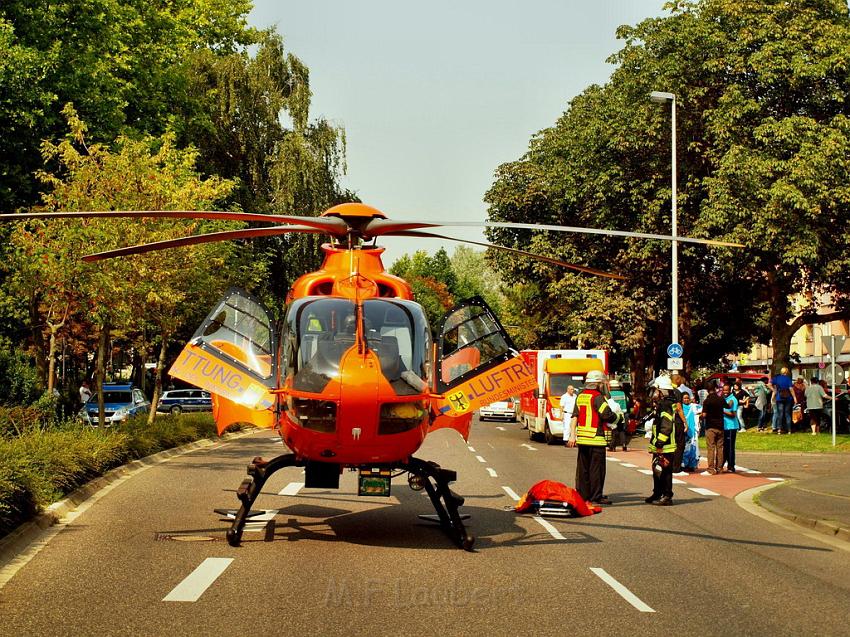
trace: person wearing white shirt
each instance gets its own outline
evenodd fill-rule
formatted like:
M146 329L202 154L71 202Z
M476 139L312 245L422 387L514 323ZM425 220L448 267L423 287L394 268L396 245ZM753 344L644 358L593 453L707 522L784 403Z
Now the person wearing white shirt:
M575 403L577 395L574 386L569 385L566 392L561 396L560 403L560 407L563 420L563 425L564 429L563 438L565 444L570 439L571 433L571 425L572 415L575 407Z
M90 389L88 381L84 380L81 385L79 389L80 401L84 405L88 402L92 395L91 389Z

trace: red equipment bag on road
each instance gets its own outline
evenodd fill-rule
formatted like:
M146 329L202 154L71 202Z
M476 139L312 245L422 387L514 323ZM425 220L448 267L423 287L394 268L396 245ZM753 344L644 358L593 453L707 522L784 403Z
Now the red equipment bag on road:
M522 497L515 507L515 512L520 513L539 508L544 502L559 502L567 505L574 516L588 516L601 512L602 508L586 502L576 490L556 481L548 480L542 480L533 485Z

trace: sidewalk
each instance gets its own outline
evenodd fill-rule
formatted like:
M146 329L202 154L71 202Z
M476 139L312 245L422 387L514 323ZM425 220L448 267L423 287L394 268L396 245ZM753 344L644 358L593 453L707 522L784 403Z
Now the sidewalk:
M758 504L770 512L829 536L850 542L850 459L844 454L739 453L742 462L758 466L763 470L790 476L793 480L759 494Z

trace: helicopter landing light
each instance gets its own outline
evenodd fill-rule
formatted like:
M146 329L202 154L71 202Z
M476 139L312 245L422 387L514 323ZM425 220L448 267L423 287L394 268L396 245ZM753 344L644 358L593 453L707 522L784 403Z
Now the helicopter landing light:
M408 480L409 486L412 490L417 491L422 491L425 487L425 483L426 477L410 473L408 476Z

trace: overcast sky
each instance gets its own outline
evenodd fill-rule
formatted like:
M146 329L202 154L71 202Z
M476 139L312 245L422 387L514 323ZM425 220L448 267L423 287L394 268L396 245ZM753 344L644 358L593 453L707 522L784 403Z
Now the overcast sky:
M604 60L623 46L615 37L616 27L661 14L662 0L529 0L525 2L501 0L434 0L422 4L397 0L257 0L249 22L258 27L275 26L284 38L285 46L308 66L313 97L311 112L346 128L348 170L343 184L357 192L363 202L376 207L393 219L486 220L484 198L499 164L521 158L533 133L552 125L574 97L592 83L605 83L614 68ZM404 253L422 249L433 252L444 244L450 255L457 244L432 240L385 237L386 267ZM481 233L458 234L457 230L448 234L484 240Z

